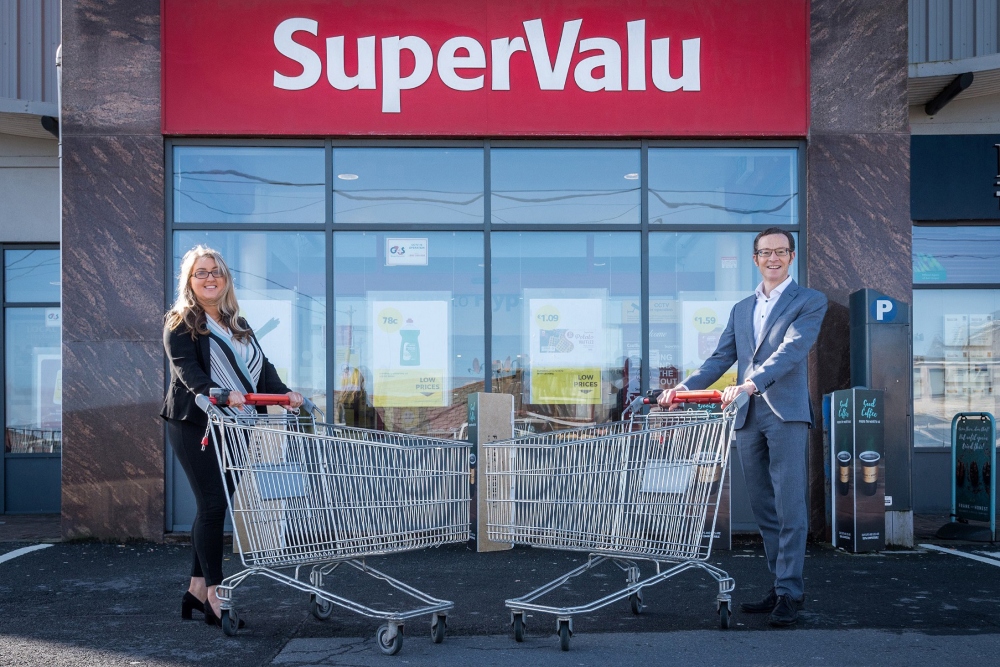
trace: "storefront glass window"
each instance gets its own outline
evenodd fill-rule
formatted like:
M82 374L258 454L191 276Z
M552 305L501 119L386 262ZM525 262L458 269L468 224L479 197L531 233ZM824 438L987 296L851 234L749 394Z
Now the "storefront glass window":
M482 149L421 148L333 148L333 214L335 223L483 223L484 166Z
M650 224L746 224L762 229L776 225L797 225L799 216L798 177L798 154L795 148L650 148L649 153L649 194L648 203Z
M55 249L18 249L5 251L4 284L6 302L60 302L60 260L59 251Z
M1000 283L1000 227L966 226L928 227L914 226L912 244L914 284L979 284Z
M323 148L269 147L175 146L173 150L173 216L175 222L194 223L323 223L325 219L325 183L324 152Z
M326 272L323 233L249 232L207 232L181 231L174 234L174 273L179 272L181 257L196 244L206 245L220 252L230 267L242 313L249 323L269 360L287 385L324 407L326 399Z
M490 150L491 172L491 210L493 223L548 224L640 224L640 151L636 149L567 149L495 148Z
M637 388L640 359L640 236L636 233L539 232L497 232L492 234L492 391L513 394L515 402L515 426L520 432L557 430L568 426L620 419L631 381Z
M762 279L753 261L753 240L757 233L650 233L649 250L650 389L667 389L679 384L686 376L698 368L714 351L720 336L727 325L731 309L739 301L750 295ZM715 384L713 388L722 388L735 382L736 366ZM798 280L798 258L790 266L790 275ZM794 234L797 249L798 235Z
M1000 386L1000 365L997 361L1000 350L1000 332L996 329L1000 312L1000 289L918 289L913 292L914 434L914 446L951 446L951 422L955 414L961 412L989 412L997 416L999 408L996 387Z
M443 437L465 437L467 395L483 391L487 372L484 349L483 235L479 232L364 233L338 232L334 234L335 342L334 421L354 426Z
M12 454L51 454L61 452L61 389L60 308L55 304L51 307L7 308L5 320L5 452Z

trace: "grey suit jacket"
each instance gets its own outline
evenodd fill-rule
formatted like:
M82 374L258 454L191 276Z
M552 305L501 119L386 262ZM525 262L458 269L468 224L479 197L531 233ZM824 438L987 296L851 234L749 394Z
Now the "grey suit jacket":
M817 339L827 306L827 297L820 292L799 286L793 280L775 304L765 323L760 345L755 344L753 329L753 314L756 303L754 294L733 306L728 323L713 354L684 383L690 390L705 389L719 379L736 362L739 384L752 379L773 412L784 422L799 421L814 424L809 398L807 376L807 355ZM749 403L742 407L736 417L735 428L742 428Z

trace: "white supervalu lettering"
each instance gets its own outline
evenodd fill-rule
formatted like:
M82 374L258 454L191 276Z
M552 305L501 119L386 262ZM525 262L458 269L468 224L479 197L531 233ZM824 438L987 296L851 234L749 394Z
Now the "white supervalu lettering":
M309 88L317 83L322 73L322 64L319 56L309 48L295 42L292 37L295 32L302 31L307 32L315 36L318 35L318 21L304 18L293 18L284 21L277 26L274 33L274 44L279 53L300 64L303 69L302 74L293 77L285 76L274 70L273 85L277 88L288 90L301 90Z
M510 60L518 52L530 52L540 90L564 90L583 19L567 21L563 24L555 60L551 62L542 20L534 19L523 22L527 45L523 36L491 39L491 90L510 91ZM417 36L381 38L382 113L399 113L401 109L401 92L423 86L435 68L434 55L427 41ZM316 84L322 75L322 61L316 52L293 39L295 33L302 31L318 37L318 21L298 17L282 21L275 30L273 40L278 53L301 66L302 74L290 77L274 69L273 86L285 90L305 90ZM574 71L574 81L582 91L622 91L622 48L616 40L604 36L579 40L579 53L601 52L581 59ZM437 54L437 74L446 87L459 91L474 91L485 87L485 74L462 76L458 70L483 70L487 68L486 54L482 44L470 36L456 36L444 42ZM674 78L670 70L670 38L663 38L650 41L651 76L654 87L663 92L700 91L700 38L682 40L681 76ZM337 90L376 89L376 36L357 37L358 69L354 76L347 76L345 65L345 36L326 38L327 80ZM645 20L627 21L627 90L646 91L647 61ZM402 51L409 51L414 57L414 70L404 77L400 72ZM594 76L599 68L603 76Z
M554 65L550 61L544 32L540 18L523 22L528 44L534 64L539 86L542 90L564 90L570 63L582 23L582 18L564 23L556 58Z
M427 42L416 36L401 37L382 38L382 113L400 113L400 91L416 88L427 81L433 69L433 54ZM400 77L400 58L402 50L409 50L414 56L415 62L413 71L405 77Z
M326 39L327 55L327 77L330 84L337 90L350 90L354 88L376 90L375 60L375 36L357 38L358 66L358 73L354 76L347 76L345 69L345 48L343 35Z
M602 51L602 55L591 56L582 60L577 66L574 72L575 83L583 90L589 92L596 92L601 90L618 91L622 90L621 79L621 48L615 40L608 38L591 38L581 40L579 50L581 54L588 51L598 50ZM600 78L594 77L594 71L598 68L603 68L604 76Z
M652 40L652 79L655 86L660 90L666 92L674 92L678 90L693 91L700 91L700 38L682 40L682 76L675 79L670 75L669 60L669 38Z
M483 88L485 76L481 75L467 79L459 76L455 70L460 68L481 69L486 68L486 56L482 45L476 40L470 37L456 37L446 41L439 50L437 68L440 79L450 88L461 91L469 91ZM464 49L468 52L468 56L459 56L455 53L460 49Z
M491 86L493 90L510 90L509 63L511 56L517 51L527 51L523 37L517 37L513 39L507 38L499 38L491 41L492 61L492 67Z
M628 66L628 90L638 90L642 91L646 89L645 48L645 20L627 22Z

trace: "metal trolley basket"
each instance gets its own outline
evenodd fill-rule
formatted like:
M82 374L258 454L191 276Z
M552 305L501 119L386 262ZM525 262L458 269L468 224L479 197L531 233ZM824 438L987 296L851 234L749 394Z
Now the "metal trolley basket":
M375 633L379 650L390 655L401 650L405 620L430 613L432 639L436 644L444 639L447 613L454 603L434 598L367 565L364 558L466 541L469 537L469 444L421 436L386 433L323 423L302 415L233 415L214 406L209 398L199 396L198 403L207 413L222 476L229 476L235 489L230 504L234 527L234 551L239 551L245 570L226 578L217 590L221 602L223 631L234 636L239 625L232 592L249 576L260 574L310 594L310 608L317 619L329 618L334 605L385 622ZM415 598L418 606L404 611L379 610L336 594L323 585L336 568L346 564ZM278 404L287 397L248 395L248 404ZM307 402L307 412L316 415L315 406Z
M515 640L523 641L526 612L554 614L562 650L568 650L573 615L587 613L628 597L633 614L642 612L642 590L691 568L701 568L718 582L717 608L723 629L729 627L734 580L724 571L708 563L735 416L741 399L718 414L700 413L696 418L689 415L671 426L644 428L642 423L623 422L490 443L484 447L481 463L487 482L487 529L490 540L589 553L586 563L523 596L508 600ZM578 576L609 560L626 573L626 587L588 603L570 608L542 605L535 601ZM637 561L652 561L656 572L643 580Z

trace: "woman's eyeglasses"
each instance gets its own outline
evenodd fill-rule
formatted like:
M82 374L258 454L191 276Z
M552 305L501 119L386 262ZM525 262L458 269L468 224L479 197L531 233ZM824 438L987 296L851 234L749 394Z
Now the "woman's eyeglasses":
M197 279L204 280L211 276L217 279L222 278L224 275L221 269L215 269L211 271L200 269L193 272L192 276Z

